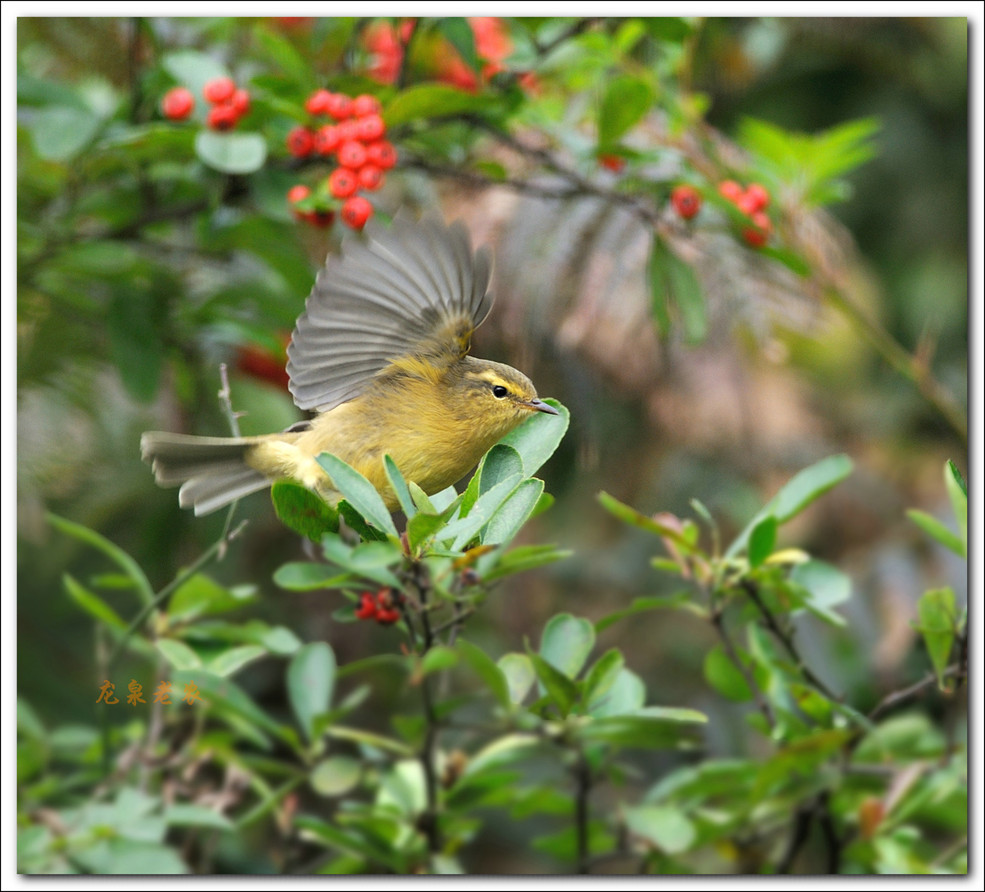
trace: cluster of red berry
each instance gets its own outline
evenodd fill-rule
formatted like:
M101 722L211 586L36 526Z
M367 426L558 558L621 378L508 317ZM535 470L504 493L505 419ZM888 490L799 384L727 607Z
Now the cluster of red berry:
M232 129L250 109L250 93L244 88L237 87L234 81L228 77L218 77L207 82L203 89L203 97L212 106L206 118L206 123L209 128L222 131ZM188 118L195 108L195 97L185 86L171 88L164 96L161 105L163 114L171 120L183 120Z
M389 588L383 588L375 593L367 592L362 593L359 606L355 612L355 616L360 619L373 619L380 624L387 625L393 624L402 617L397 606L397 598Z
M772 221L764 211L771 201L768 190L758 183L752 183L744 188L735 180L725 180L719 184L718 190L721 195L730 201L744 214L748 216L752 225L743 229L742 235L747 244L757 248L766 244L772 229Z
M327 178L323 191L332 198L344 201L340 213L343 223L355 229L361 229L372 214L373 207L366 198L355 193L361 190L374 191L383 184L385 172L395 165L397 156L394 146L385 139L386 127L382 117L380 103L375 97L366 94L354 97L321 89L311 95L305 103L306 110L313 118L328 117L335 121L317 126L297 126L287 134L287 149L294 157L303 158L313 155L328 157L334 156L338 165ZM317 225L330 225L334 216L327 200L324 205L305 210L294 208L298 218ZM305 185L296 185L289 191L288 200L293 206L312 195L311 190Z

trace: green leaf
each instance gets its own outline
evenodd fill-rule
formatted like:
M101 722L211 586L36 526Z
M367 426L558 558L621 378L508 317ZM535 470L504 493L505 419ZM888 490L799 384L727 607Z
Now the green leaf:
M265 140L260 134L241 132L225 132L203 129L198 132L195 139L195 150L198 157L203 163L222 173L242 175L252 173L263 167L267 156L267 148Z
M231 648L211 660L208 665L210 671L221 677L225 677L233 675L250 662L267 655L267 649L259 645L250 644Z
M592 666L586 675L583 699L587 704L589 714L593 714L593 709L601 705L604 698L615 684L624 667L624 658L621 652L616 648L611 648L602 655Z
M515 480L524 477L524 469L522 460L518 451L510 445L502 443L497 443L484 455L477 472L479 482L477 496L490 490L497 484L506 480Z
M212 809L204 806L188 803L179 803L166 807L163 812L164 821L168 826L191 827L200 827L221 830L231 830L235 827L227 817Z
M663 287L666 293L664 302L673 305L680 319L684 333L685 344L693 345L702 344L707 334L707 321L705 301L700 283L694 269L670 250L664 250L660 258ZM653 273L651 269L651 287L654 283Z
M705 678L713 688L728 699L738 702L744 702L752 699L753 694L741 671L735 665L725 652L721 644L716 644L706 654L703 668Z
M804 601L805 606L819 617L837 626L845 626L845 620L841 615L834 612L832 608L849 600L851 593L851 582L848 576L830 564L819 560L809 560L794 567L790 574L790 581L804 589L807 595Z
M299 86L305 87L310 83L312 76L312 67L310 63L283 34L263 24L259 24L253 30L252 35L260 50L288 80Z
M185 670L196 669L203 666L202 661L196 652L179 640L165 638L157 640L156 647L176 670Z
M28 120L28 126L38 155L48 161L67 162L78 156L95 137L101 124L100 119L87 109L63 106L53 106L37 110Z
M339 532L339 513L323 499L306 487L292 481L282 480L274 483L271 489L271 497L275 512L282 523L290 529L316 543L320 542L326 532Z
M173 701L180 703L189 687L198 692L210 709L219 713L227 712L244 720L251 731L262 729L272 733L279 737L283 737L283 732L279 724L271 718L247 695L230 679L217 676L203 668L177 670L172 676L173 688L171 695ZM195 709L201 707L202 703L196 700L193 705Z
M156 395L164 362L164 350L160 335L160 325L156 315L157 297L139 292L114 295L108 309L105 322L109 337L110 355L119 372L122 383L131 396L142 402L148 402ZM140 344L140 349L134 349L134 344Z
M641 78L626 74L615 76L607 85L601 100L598 117L598 142L601 149L611 148L621 139L624 134L643 119L650 109L655 99L655 92L649 82Z
M250 586L231 590L220 585L207 575L197 572L178 587L168 602L167 614L171 622L187 621L203 614L218 614L236 609L255 597L256 590Z
M507 679L504 673L496 663L479 647L467 640L461 639L456 643L455 648L502 706L509 708L512 703Z
M778 525L775 517L768 515L760 520L752 530L749 537L748 558L750 566L754 568L760 566L772 552L775 545Z
M501 481L479 497L467 515L449 523L443 533L442 540L453 539L453 548L457 550L464 548L473 540L515 489L520 480L519 475L512 478Z
M610 626L623 619L636 614L656 609L664 609L675 608L687 603L691 600L691 593L685 589L671 595L661 596L638 597L626 608L608 615L595 622L595 633L600 633Z
M852 460L845 455L836 455L824 459L797 473L755 516L728 548L725 558L733 558L745 548L752 531L762 519L770 515L774 516L779 524L785 523L804 510L807 506L847 477L853 470Z
M707 722L707 717L694 710L680 708L644 707L634 712L596 718L592 722L578 727L576 736L588 745L603 742L616 746L650 749L676 748L693 742L695 730L691 725Z
M381 531L398 539L398 534L390 513L378 492L364 476L340 459L328 453L322 453L317 459L318 463L329 475L335 487L352 506L367 522Z
M955 636L957 621L957 612L954 592L950 587L925 591L918 604L919 629L922 635L941 690L945 690L945 679L943 672L947 667Z
M540 412L534 412L519 426L500 440L500 444L512 447L521 457L524 477L532 477L555 452L569 426L570 414L566 407L556 400L548 398L543 401L557 410L559 414L555 416Z
M137 562L120 548L98 533L83 525L75 523L47 512L46 520L59 531L75 538L99 550L129 577L145 603L150 603L155 596L149 581Z
M636 712L644 706L646 694L646 689L642 679L630 670L623 667L618 673L606 693L590 705L590 714L595 718L617 717L623 715Z
M569 613L557 614L549 620L543 630L539 652L542 657L558 670L570 679L576 678L584 665L595 643L595 633L593 625L589 620L575 617Z
M420 660L420 674L424 676L451 668L457 664L459 657L455 649L444 645L438 645L429 649Z
M459 54L466 65L472 72L477 72L479 67L479 60L477 55L475 37L471 27L465 17L449 17L437 19L436 28L452 45Z
M528 655L535 673L551 701L557 706L562 716L567 716L570 712L579 698L579 692L578 687L574 681L564 674L556 669L553 665L536 653L529 652Z
M351 579L352 573L339 574L335 568L322 564L311 562L294 562L282 566L276 570L273 576L274 582L283 588L302 591L335 587Z
M362 766L359 760L346 756L333 756L319 762L312 771L309 779L313 789L322 796L331 797L343 795L353 789L360 781L362 774Z
M421 512L414 515L409 521L407 525L408 542L412 551L416 554L420 553L424 545L445 528L445 521L442 516Z
M535 478L529 478L522 481L496 511L483 531L481 537L483 544L505 545L509 543L519 532L537 506L544 489L544 482Z
M417 815L424 811L427 806L426 780L422 763L417 759L405 759L396 763L381 775L377 806L381 808L393 806L401 813L408 816Z
M519 705L526 698L536 679L536 674L530 659L526 654L514 653L507 653L497 661L497 666L506 680L510 702Z
M500 551L490 555L490 569L483 570L481 574L484 582L488 584L510 575L547 565L570 556L572 552L558 549L552 545L530 545L519 546L504 553Z
M335 681L336 661L333 651L327 643L319 642L303 646L295 655L288 666L287 679L289 698L299 724L310 741L314 739L315 718L329 710Z
M480 113L498 107L501 103L496 97L468 92L450 86L435 84L423 84L408 88L398 93L390 103L385 107L383 117L389 129L419 119L457 115L468 112Z
M103 599L80 584L71 575L64 573L62 579L67 593L85 611L100 621L111 627L124 631L128 628L128 623L119 616Z
M688 555L695 551L694 543L685 537L681 532L645 515L625 504L603 491L599 493L598 500L605 509L624 522L671 541L682 551Z
M967 486L963 477L954 463L948 459L945 470L945 484L966 551L967 551L967 503L968 499Z
M386 474L391 486L408 521L418 512L405 479L391 456L387 453L384 457L384 465Z
M335 724L326 728L326 734L333 739L344 740L357 743L374 750L393 753L400 756L407 757L414 755L413 750L405 744L397 740L378 734L360 729Z
M918 526L930 537L962 558L966 557L965 543L962 538L953 532L937 519L931 515L918 509L909 509L906 513L908 518Z
M696 839L695 827L682 810L668 806L652 805L642 805L633 807L623 807L623 816L629 832L667 853L674 854L686 851Z

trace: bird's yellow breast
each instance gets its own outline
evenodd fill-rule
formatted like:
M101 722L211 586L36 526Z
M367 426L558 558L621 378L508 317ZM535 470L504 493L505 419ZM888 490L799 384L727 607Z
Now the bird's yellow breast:
M406 479L414 482L430 495L458 481L477 463L485 452L518 422L484 418L456 388L444 388L429 377L401 376L397 381L381 381L364 394L315 418L310 429L298 434L287 434L256 445L247 456L248 464L272 478L290 477L332 499L338 498L327 475L314 459L323 452L332 453L360 472L381 493L390 511L400 507L386 476L383 456L389 454Z

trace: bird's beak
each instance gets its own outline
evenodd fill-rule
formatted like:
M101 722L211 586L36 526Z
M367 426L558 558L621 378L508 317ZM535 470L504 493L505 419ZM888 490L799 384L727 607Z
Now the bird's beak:
M559 414L558 410L539 399L534 399L523 404L533 410L553 415L557 415Z

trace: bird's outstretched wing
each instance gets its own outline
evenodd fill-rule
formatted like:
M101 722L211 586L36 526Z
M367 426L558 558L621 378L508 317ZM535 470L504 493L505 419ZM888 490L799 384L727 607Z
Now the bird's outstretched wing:
M330 258L318 275L304 311L297 322L288 351L289 388L299 409L326 411L359 395L392 363L406 357L420 357L438 369L459 359L469 351L471 334L488 313L493 300L488 288L491 266L489 254L484 248L473 254L466 228L460 222L450 226L432 219L416 220L399 213L389 227L370 224L365 241L352 237L343 244L341 258Z

